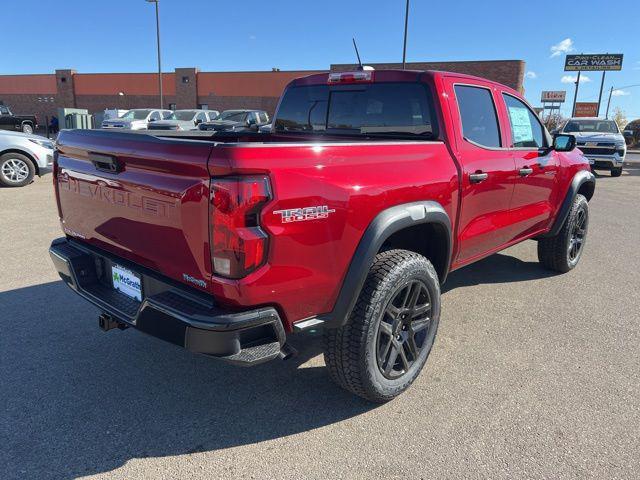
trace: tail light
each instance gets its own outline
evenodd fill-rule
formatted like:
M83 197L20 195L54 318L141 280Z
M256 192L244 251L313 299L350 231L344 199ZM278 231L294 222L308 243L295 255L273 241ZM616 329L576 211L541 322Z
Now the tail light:
M212 179L211 253L214 273L221 276L237 279L243 277L263 264L266 258L268 238L259 225L260 210L271 198L268 178L263 176L255 177L242 176Z

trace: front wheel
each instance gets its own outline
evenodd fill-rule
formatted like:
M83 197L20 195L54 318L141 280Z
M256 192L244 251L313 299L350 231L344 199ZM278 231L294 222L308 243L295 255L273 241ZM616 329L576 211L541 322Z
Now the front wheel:
M25 123L22 126L22 132L26 134L33 134L33 128L31 124Z
M560 272L565 273L573 269L577 264L583 252L587 237L589 218L588 202L583 195L577 194L574 200L570 211L560 231L556 236L545 238L541 238L538 242L538 256L539 260L546 268Z
M440 291L438 277L431 263L424 256L405 250L390 250L377 254L350 318L343 327L325 330L325 361L333 380L347 390L373 402L387 402L406 390L419 375L427 359L434 341L440 316Z
M7 187L20 187L29 184L32 180L35 174L35 168L31 160L24 155L16 153L6 153L0 157L0 184Z
M611 177L620 177L622 173L623 168L621 167L617 168L612 168L611 171Z

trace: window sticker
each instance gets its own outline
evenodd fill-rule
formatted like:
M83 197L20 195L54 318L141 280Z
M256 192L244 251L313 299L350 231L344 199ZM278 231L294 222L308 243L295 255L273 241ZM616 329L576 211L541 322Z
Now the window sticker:
M519 107L510 106L508 107L513 135L513 143L516 144L525 142L529 142L533 140L533 131L528 109Z

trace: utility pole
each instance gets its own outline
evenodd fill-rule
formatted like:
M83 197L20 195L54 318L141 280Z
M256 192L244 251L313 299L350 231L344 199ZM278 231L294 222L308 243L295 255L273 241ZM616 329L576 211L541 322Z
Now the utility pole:
M160 109L163 109L163 92L162 81L161 58L160 40L159 19L159 0L146 0L147 2L155 4L156 26L157 48L158 75L159 96L160 102Z
M608 119L609 110L610 106L611 99L613 90L614 90L614 87L612 86L609 94L605 118Z
M409 5L409 0L406 0L405 20L404 31L403 55L402 65L402 69L404 70L406 66L406 57L407 35L408 27Z
M574 99L573 103L572 114L571 116L574 117L575 115L576 104L579 87L580 79L581 75L581 71L579 69L577 76L577 78L575 84L575 88Z

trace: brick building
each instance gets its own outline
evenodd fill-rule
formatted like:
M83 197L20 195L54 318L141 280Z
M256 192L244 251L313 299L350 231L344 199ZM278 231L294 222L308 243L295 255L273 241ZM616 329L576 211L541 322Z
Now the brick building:
M59 107L84 108L95 114L107 108L117 108L121 109L155 107L159 105L157 73L110 73L86 74L67 69L57 71L53 74L21 75L0 75L0 102L10 106L16 114L38 114L41 118L55 114ZM164 108L193 108L200 107L221 110L236 108L250 108L263 109L273 114L280 94L288 82L297 77L324 72L328 70L232 72L199 72L197 68L177 68L173 73L163 73ZM522 91L525 65L521 60L498 60L493 61L439 62L420 62L407 64L407 69L424 70L431 69L461 72L488 78ZM337 64L330 67L333 72L354 69L355 65ZM377 69L401 68L401 64L387 63L383 64L370 64Z

